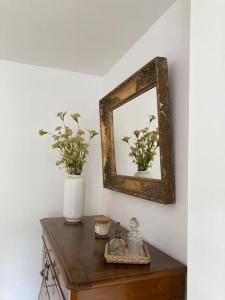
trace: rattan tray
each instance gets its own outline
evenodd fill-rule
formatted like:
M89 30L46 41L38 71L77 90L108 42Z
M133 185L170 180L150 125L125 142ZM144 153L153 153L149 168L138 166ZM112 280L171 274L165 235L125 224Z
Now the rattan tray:
M112 263L129 264L149 264L151 260L148 248L144 243L143 246L143 256L128 256L128 255L128 251L126 247L126 253L127 255L123 256L118 256L110 255L109 252L109 245L107 242L105 249L104 257L108 263Z

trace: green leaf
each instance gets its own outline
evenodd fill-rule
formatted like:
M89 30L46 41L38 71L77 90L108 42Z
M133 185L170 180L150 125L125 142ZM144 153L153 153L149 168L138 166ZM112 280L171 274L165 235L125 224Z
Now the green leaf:
M48 132L42 129L39 130L39 135L42 136L48 134Z
M150 114L149 116L150 120L150 124L154 119L156 119L155 115L154 114Z
M83 130L79 129L77 133L79 135L84 135L85 133Z
M140 131L141 130L136 130L133 132L137 139L139 137Z
M88 131L90 135L91 140L94 136L99 135L97 134L99 133L94 130L88 130Z
M129 143L129 139L132 137L125 137L120 140L123 141L127 143Z
M66 112L58 112L56 116L59 117L63 122L65 118L65 115L68 113Z
M57 141L61 138L60 137L59 135L53 135L54 140Z
M73 120L78 123L79 121L77 120L81 117L79 113L74 113L70 115Z
M63 162L61 160L57 160L59 161L56 161L56 166L60 166Z

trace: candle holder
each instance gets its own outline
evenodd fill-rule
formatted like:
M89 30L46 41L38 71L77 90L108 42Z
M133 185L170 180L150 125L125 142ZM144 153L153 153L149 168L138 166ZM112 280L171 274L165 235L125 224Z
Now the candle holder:
M95 218L95 234L96 238L107 238L109 237L110 223L110 218L105 216L99 216Z

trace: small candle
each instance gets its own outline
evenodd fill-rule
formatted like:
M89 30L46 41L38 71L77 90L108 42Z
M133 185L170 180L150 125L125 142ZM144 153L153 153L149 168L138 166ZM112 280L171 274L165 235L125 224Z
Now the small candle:
M103 216L99 216L95 218L95 231L96 237L101 238L107 238L109 236L110 222L110 218Z

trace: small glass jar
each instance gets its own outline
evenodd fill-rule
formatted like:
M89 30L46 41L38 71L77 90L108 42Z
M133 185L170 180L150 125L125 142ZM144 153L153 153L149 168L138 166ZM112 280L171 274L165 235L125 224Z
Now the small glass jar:
M139 224L138 220L134 217L133 216L130 220L130 230L128 234L128 255L131 256L141 256L143 255L142 250L143 246L143 242L139 231Z
M105 216L99 216L95 218L95 236L98 238L107 238L109 237L110 223L110 218Z
M142 251L143 243L142 238L138 237L140 238L132 238L128 236L128 255L131 256L142 256L143 254L143 249Z
M126 245L124 240L121 237L120 232L121 234L120 226L120 222L117 222L115 234L115 237L110 241L109 246L109 251L110 255L119 256L124 256L125 254L125 249Z

